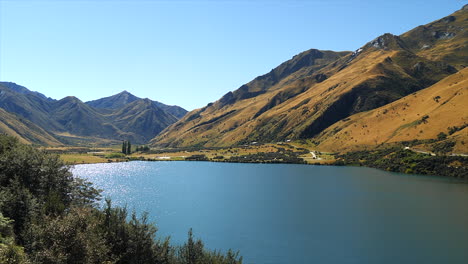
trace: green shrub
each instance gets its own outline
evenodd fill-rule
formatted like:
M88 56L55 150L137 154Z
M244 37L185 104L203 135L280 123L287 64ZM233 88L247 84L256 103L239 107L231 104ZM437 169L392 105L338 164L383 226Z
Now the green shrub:
M115 159L124 158L126 157L125 154L121 153L112 153L107 155L106 154L105 158L110 159Z
M72 176L68 168L59 157L19 143L16 139L0 134L0 263L14 264L38 263L57 264L61 263L80 264L109 263L122 264L153 263L196 263L185 261L195 259L200 263L242 263L242 258L230 251L225 255L204 249L201 241L194 244L191 236L186 244L180 247L171 245L168 238L161 240L156 237L156 227L147 221L147 213L138 218L134 212L129 218L126 208L112 207L110 200L104 209L99 209L96 204L100 197L100 190L95 189L90 182ZM187 258L187 251L189 256L197 256Z

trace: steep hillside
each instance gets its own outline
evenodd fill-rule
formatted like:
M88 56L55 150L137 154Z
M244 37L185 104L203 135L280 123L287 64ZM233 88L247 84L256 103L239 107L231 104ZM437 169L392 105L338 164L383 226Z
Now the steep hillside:
M154 102L148 99L140 99L128 104L107 118L113 120L113 124L121 130L133 134L132 137L136 142L147 142L169 125L174 123L178 120L174 116L155 106Z
M86 104L95 108L102 109L110 109L115 110L124 107L128 104L141 99L126 91L121 92L115 95L95 100L86 102ZM172 106L161 103L156 101L151 101L155 106L163 110L172 115L178 119L184 116L187 112L186 110L178 106Z
M418 27L402 35L401 37L411 51L418 55L431 60L441 60L459 69L461 69L467 66L468 49L467 47L468 31L466 31L466 25L468 18L468 5L465 5L460 11L429 24Z
M51 118L55 120L62 125L68 134L59 134L65 136L91 137L98 141L101 139L126 140L130 140L135 143L142 144L147 142L169 125L177 121L177 118L154 105L154 102L148 99L138 99L112 111L104 113L82 102L75 97L70 96L54 103Z
M28 120L47 131L63 131L63 127L56 121L50 118L50 114L53 109L51 102L41 97L31 93L20 93L10 89L2 84L0 84L0 107L9 112Z
M430 49L425 49L422 55L415 51L420 35L409 32L400 37L390 34L385 34L371 41L353 53L337 53L312 50L299 54L265 75L258 78L201 109L194 110L179 121L165 130L151 142L156 146L164 147L197 146L226 146L249 143L253 141L264 142L281 141L287 139L311 138L319 134L328 127L342 119L357 113L370 110L387 104L427 87L456 72L457 68L449 64L450 61L468 63L464 52L459 52L457 46L464 34L462 29L454 37L432 40ZM454 19L449 19L445 22L437 21L426 26L437 25L437 31L448 32L456 27L466 28L467 21L466 16L468 11L464 10L453 14ZM451 56L439 56L441 48ZM466 44L462 49L467 50Z
M188 111L183 108L176 105L168 105L161 103L157 101L151 101L153 104L155 106L174 116L177 120L182 118Z
M99 113L92 108L82 102L77 97L69 96L58 101L53 104L53 109L50 114L51 119L56 120L63 128L67 132L74 135L110 138L118 138L118 136L121 132L113 125L107 122L104 116Z
M343 52L323 51L312 49L294 56L291 60L288 60L266 74L258 77L233 92L229 92L218 101L217 109L221 108L225 106L232 105L242 100L249 99L279 88L305 76L310 76L330 63L350 53L351 52ZM318 74L314 77L318 83L326 79L326 76L322 74Z
M448 139L456 142L455 152L468 153L468 128L464 128L468 125L468 113L467 109L468 95L468 68L467 68L446 78L426 89L414 93L382 107L367 112L359 113L334 124L321 133L315 140L320 148L333 151L343 151L359 149L386 143L416 140L435 139L442 132L448 135ZM461 129L449 135L452 128Z
M21 118L6 111L0 108L0 133L11 135L17 137L22 143L29 144L34 144L52 146L58 146L63 144L56 139L56 138L47 132L43 129L37 126L31 122Z

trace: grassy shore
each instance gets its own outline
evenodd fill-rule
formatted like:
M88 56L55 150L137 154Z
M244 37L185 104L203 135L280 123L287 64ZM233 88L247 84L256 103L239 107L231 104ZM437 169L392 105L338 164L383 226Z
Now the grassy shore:
M259 144L225 148L197 149L152 149L142 152L134 152L130 155L125 155L119 152L119 146L104 148L66 147L56 148L46 148L48 152L57 153L65 163L70 165L99 163L122 162L135 160L152 161L201 161L247 163L290 163L299 164L365 166L378 168L383 170L413 174L423 174L436 175L468 179L468 158L463 156L456 156L440 153L438 155L418 153L398 145L389 145L373 150L367 150L344 153L329 153L316 151L313 144L292 142L275 144Z
M301 144L289 143L287 144L269 144L249 145L236 147L213 149L201 149L197 150L189 149L164 149L152 150L144 152L135 152L130 155L124 155L118 152L118 147L100 148L69 147L51 148L45 148L49 152L59 154L62 160L71 165L78 164L106 163L133 160L164 161L203 160L222 162L238 162L241 158L247 162L268 162L289 163L330 164L336 161L333 154L318 152ZM286 162L292 157L298 158L290 162Z

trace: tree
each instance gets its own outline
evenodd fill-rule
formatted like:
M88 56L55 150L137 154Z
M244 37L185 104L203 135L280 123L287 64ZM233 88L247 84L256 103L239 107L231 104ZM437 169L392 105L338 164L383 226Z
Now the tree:
M126 141L123 141L122 144L122 153L125 154L126 154L127 148Z
M188 264L192 264L203 263L204 251L204 246L201 240L194 240L193 235L193 234L191 227L188 233L188 239L187 241L181 249L180 253L183 261Z
M127 141L127 150L126 154L128 155L131 154L131 145L130 141Z
M109 249L106 243L104 235L100 228L101 216L95 209L87 207L74 207L65 215L58 217L48 216L37 226L34 238L35 241L34 260L40 263L68 263L72 264L87 263L106 263L110 262Z
M444 132L441 132L437 135L437 139L440 140L444 140L448 137L447 136Z
M130 141L123 141L122 146L122 153L126 155L132 154L131 153L131 145Z

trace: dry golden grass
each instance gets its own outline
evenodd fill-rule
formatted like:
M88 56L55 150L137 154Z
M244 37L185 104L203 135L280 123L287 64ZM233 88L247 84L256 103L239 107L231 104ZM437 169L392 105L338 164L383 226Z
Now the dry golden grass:
M316 119L325 109L336 101L342 95L364 82L382 75L376 67L379 63L383 63L387 57L394 56L398 51L388 51L378 50L369 52L363 56L358 56L351 66L341 70L337 67L327 67L319 72L331 77L319 84L313 79L300 79L294 82L295 73L270 89L264 94L228 105L217 109L218 102L201 113L201 119L190 121L186 121L190 115L199 110L194 110L178 123L168 128L156 139L158 145L170 144L176 141L178 146L185 146L226 147L245 142L247 137L261 133L265 135L276 129L277 124L281 122L285 123L284 127L275 132L275 137L297 137L311 121ZM255 119L255 114L275 96L298 87L308 87L307 91L270 109ZM202 126L196 127L197 125L230 112L235 111L222 120L213 123L208 126ZM397 68L393 71L403 71ZM301 108L296 106L302 103Z
M65 163L70 164L83 164L100 163L104 163L108 162L108 159L102 157L96 156L89 154L61 154L60 157Z
M460 126L468 122L468 69L463 70L444 79L430 87L405 97L385 106L366 112L357 114L335 124L324 131L317 139L322 143L318 146L322 149L336 151L344 151L374 146L379 144L414 140L435 139L440 132L448 133L448 127ZM454 152L468 153L468 129L466 128L450 136L457 142ZM461 143L466 141L466 145Z
M412 49L419 56L421 56L431 60L443 60L459 69L466 67L466 58L468 58L468 47L466 44L468 36L468 31L466 31L466 23L468 20L468 12L465 10L459 10L450 16L417 28L405 33L401 36L404 40L408 38L417 39L418 45ZM437 32L444 32L453 34L452 37L435 39L431 35ZM454 20L448 23L447 19L449 18ZM448 24L451 26L447 27Z

